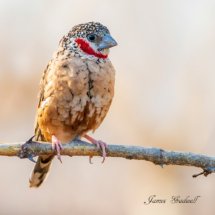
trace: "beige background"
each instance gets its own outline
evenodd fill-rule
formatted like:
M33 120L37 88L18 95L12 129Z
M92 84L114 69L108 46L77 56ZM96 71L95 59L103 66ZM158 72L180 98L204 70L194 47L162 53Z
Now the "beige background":
M111 50L111 59L117 71L116 80L116 94L110 112L102 125L93 136L104 140L111 144L125 144L161 147L165 149L189 151L214 155L215 145L215 23L215 0L209 0L134 0L130 1L120 0L93 0L89 1L75 0L44 0L27 1L21 0L0 0L0 118L0 142L10 142L23 141L29 138L33 133L34 118L37 102L38 83L42 72L57 46L60 39L73 25L89 21L99 21L108 26L119 45ZM190 167L167 166L163 169L150 163L142 161L132 161L110 158L101 166L101 158L94 158L94 165L90 165L86 157L72 158L63 157L63 165L55 160L49 177L45 184L37 190L28 188L28 178L34 163L16 158L0 157L1 178L0 189L0 214L42 214L109 215L177 214L214 214L215 208L214 200L215 196L214 175L193 179L191 175L201 170ZM193 197L197 195L201 196L196 204L157 204L145 206L143 202L150 196L154 194L159 198L170 200L172 195L189 196Z

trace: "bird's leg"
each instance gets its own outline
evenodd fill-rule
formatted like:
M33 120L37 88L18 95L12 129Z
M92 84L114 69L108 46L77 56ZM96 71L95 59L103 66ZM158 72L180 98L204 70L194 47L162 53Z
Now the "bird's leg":
M106 153L107 145L106 143L100 140L97 140L86 134L85 133L84 138L85 138L93 144L94 144L98 147L97 148L102 150L102 156L103 158L102 163L104 163L106 157ZM90 163L92 163L91 160L92 157L89 158Z
M56 136L52 135L52 148L54 151L55 149L57 153L57 157L60 161L62 163L60 152L61 151L63 147L60 141L61 140L58 140Z

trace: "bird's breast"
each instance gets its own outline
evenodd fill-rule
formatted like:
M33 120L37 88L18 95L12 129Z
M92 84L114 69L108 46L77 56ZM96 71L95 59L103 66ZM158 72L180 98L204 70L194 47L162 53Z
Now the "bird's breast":
M95 130L103 120L108 111L110 105L114 94L114 78L115 72L113 66L109 61L102 64L97 64L96 62L88 60L82 60L80 58L67 60L57 62L50 70L47 77L50 81L45 85L44 92L44 100L41 106L44 117L43 121L48 122L46 126L50 132L55 128L60 129L67 130L71 133L75 133L79 135L90 130Z

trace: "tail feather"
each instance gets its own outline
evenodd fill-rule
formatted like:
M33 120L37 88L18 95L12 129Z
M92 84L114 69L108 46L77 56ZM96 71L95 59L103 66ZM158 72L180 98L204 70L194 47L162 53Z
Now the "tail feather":
M51 155L52 156L39 156L36 164L32 172L31 176L29 180L29 186L32 187L39 187L46 178L51 165L52 159L55 157Z
M39 156L32 172L29 181L29 186L32 187L39 187L47 177L47 175L49 171L51 165L52 159L55 157L52 155L42 155L44 156ZM40 141L47 141L43 135L42 134L41 130L40 130L38 122L37 121L35 128L35 140ZM41 100L39 103L40 104ZM39 105L38 106L39 108Z

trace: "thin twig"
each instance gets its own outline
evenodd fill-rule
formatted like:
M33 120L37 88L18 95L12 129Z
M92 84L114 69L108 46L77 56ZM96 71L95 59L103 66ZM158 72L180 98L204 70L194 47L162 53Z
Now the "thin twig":
M152 162L157 165L173 165L192 166L202 168L203 172L192 176L195 177L202 175L206 176L211 173L215 173L215 157L210 157L205 155L197 154L189 152L185 152L167 151L162 149L156 148L147 148L139 146L112 145L109 145L108 144L107 157L116 157L130 159L140 160L144 160ZM51 148L51 144L42 142L36 142L31 140L26 144L22 143L16 143L0 144L0 156L18 156L21 158L28 158L32 160L33 157L40 155L49 155L54 153ZM101 152L93 145L83 141L79 140L75 140L68 144L64 144L60 155L75 156L100 156Z

